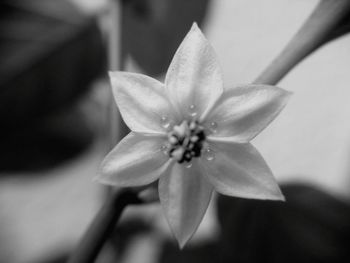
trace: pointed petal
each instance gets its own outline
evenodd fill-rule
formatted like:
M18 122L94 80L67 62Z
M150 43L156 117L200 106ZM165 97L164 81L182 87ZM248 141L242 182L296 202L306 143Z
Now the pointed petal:
M247 142L254 138L258 134L279 114L286 104L291 94L291 93L282 89L273 86L263 85L249 85L235 88L230 88L226 90L212 111L207 118L207 122L210 123L215 122L217 125L217 129L216 133L212 135L212 139L236 142Z
M106 156L102 163L98 177L96 178L99 182L120 187L139 186L149 184L157 180L166 169L170 161L168 156L165 155L161 150L161 146L165 139L157 136L145 136L131 132Z
M201 175L197 163L194 161L192 168L186 168L182 165L176 163L169 169L167 174L160 178L159 183L159 193L161 204L168 222L181 248L182 248L192 236L198 227L206 211L211 197L212 187L207 181L205 177Z
M196 113L198 118L203 118L212 107L215 102L223 92L222 73L213 49L208 42L195 22L191 29L184 39L174 56L166 75L165 84L169 98L172 99L179 112L183 113L183 117L188 118L191 113ZM194 109L189 108L194 104Z
M124 72L110 72L110 77L114 96L118 107L125 122L132 131L146 133L164 133L165 129L162 125L162 117L165 117L171 120L175 118L174 112L171 108L170 103L166 97L164 85L160 82L147 76L140 74Z
M210 144L210 148L214 151L214 158L209 161L203 157L200 162L202 172L206 175L209 180L213 185L216 191L225 195L245 198L279 200L284 200L284 198L277 183L274 178L271 171L262 157L256 149L249 143L239 144L219 143L215 142Z

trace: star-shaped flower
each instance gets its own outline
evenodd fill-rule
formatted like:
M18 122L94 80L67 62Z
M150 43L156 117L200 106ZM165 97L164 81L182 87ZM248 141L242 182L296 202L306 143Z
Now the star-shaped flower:
M225 195L247 198L280 200L284 198L268 166L260 154L249 142L275 118L286 104L290 93L277 87L264 85L248 85L236 87L223 87L222 74L213 49L195 23L176 52L167 72L164 84L155 79L139 74L124 72L111 72L110 75L114 96L122 116L131 131L104 159L98 179L100 182L120 187L133 187L147 185L159 180L158 185L160 202L168 222L181 247L191 238L201 221L209 204L213 190Z

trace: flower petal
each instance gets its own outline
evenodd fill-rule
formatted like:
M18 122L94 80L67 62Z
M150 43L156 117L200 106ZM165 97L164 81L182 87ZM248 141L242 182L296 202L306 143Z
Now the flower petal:
M146 133L164 133L166 129L162 122L162 117L166 117L169 121L175 119L175 111L171 109L171 105L166 96L164 85L160 82L145 75L125 72L110 72L110 77L114 96L124 121L132 131Z
M161 150L161 146L165 139L157 136L148 136L137 134L131 132L106 156L102 163L99 175L96 179L101 183L108 184L120 187L139 186L149 184L157 180L166 169L170 161L168 156L165 155Z
M212 107L216 100L219 98L223 91L222 73L214 51L198 27L195 22L191 29L184 39L176 52L170 65L166 75L165 84L169 97L174 103L174 105L183 116L185 118L196 115L198 118L202 119Z
M215 142L216 143L210 143L210 149L214 152L214 157L210 161L204 158L206 157L201 158L200 164L202 172L207 176L209 180L213 185L216 191L225 195L245 198L279 200L284 200L284 198L277 183L274 178L271 171L262 157L256 149L249 143L240 144Z
M164 211L168 222L181 248L182 248L195 232L199 225L208 207L212 191L212 186L208 183L206 178L202 175L200 173L197 163L194 161L192 168L186 168L182 165L176 163L169 169L167 174L160 178L159 183L159 191L160 201Z
M254 138L258 134L279 114L286 104L291 94L291 93L282 89L273 86L263 85L247 85L242 87L232 88L225 90L222 96L208 116L206 122L211 123L215 122L217 126L216 133L212 135L212 139L236 142L247 142Z

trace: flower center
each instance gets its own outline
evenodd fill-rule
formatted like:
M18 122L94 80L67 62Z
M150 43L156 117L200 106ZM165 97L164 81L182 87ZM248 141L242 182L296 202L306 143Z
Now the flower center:
M187 162L188 164L192 159L194 157L200 157L205 137L204 127L199 124L198 121L193 120L189 121L185 120L180 124L174 126L172 130L168 134L169 147L168 151L168 155L173 158L179 163Z

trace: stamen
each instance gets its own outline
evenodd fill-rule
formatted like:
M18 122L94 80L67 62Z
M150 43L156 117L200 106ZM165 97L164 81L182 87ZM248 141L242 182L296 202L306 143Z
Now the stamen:
M186 133L186 132L188 129L188 127L187 122L182 122L180 125L176 126L174 126L173 131L175 135L176 135L180 138L181 138L185 137Z
M184 153L185 151L183 147L179 147L177 148L172 151L171 152L171 157L175 158L178 162L182 162Z
M170 136L168 140L169 140L170 144L174 145L178 143L178 139L174 136Z
M195 143L196 142L199 140L199 137L195 135L190 138L191 142Z
M191 162L192 158L200 156L205 138L204 128L195 120L190 121L185 120L181 124L174 126L172 131L168 133L169 149L168 153L170 157L174 158L179 164L185 162L188 164Z
M191 131L195 130L196 126L196 122L192 121L189 126L190 130L193 130Z

